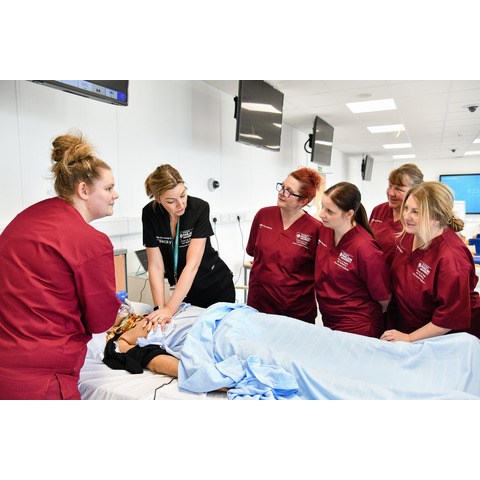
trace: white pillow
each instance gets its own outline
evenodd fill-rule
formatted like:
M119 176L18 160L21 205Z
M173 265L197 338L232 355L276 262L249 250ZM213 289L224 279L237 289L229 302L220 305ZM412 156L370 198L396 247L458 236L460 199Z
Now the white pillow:
M134 301L130 302L133 307L134 314L139 315L147 315L152 312L153 312L153 307L145 303L133 302Z
M106 332L98 334L93 334L91 339L87 346L87 351L86 358L89 359L103 360L104 355L104 351L106 343ZM137 315L147 315L153 311L153 307L149 305L144 303L134 302L130 302L133 307L133 313Z
M87 345L87 350L86 359L103 360L104 355L104 351L106 343L106 332L98 334L93 334L91 339Z

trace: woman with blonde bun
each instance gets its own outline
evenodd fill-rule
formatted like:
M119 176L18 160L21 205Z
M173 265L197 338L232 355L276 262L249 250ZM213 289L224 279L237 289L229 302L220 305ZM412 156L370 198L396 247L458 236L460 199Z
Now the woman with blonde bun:
M113 214L114 201L119 197L115 191L112 171L107 164L95 156L92 146L79 134L67 134L55 138L51 156L55 190L58 195L30 206L13 219L0 236L0 263L2 272L0 276L0 399L80 399L77 384L91 334L104 332L114 325L119 304L115 294L113 247L107 236L88 224L94 220Z
M381 338L390 341L400 340L409 342L437 336L452 332L465 331L480 337L480 296L475 290L478 280L472 255L457 233L463 229L463 221L454 214L453 209L454 196L449 187L439 182L425 182L407 192L402 207L402 220L403 229L397 240L397 251L391 270L391 276L396 307L395 311L389 311L389 322L394 328L384 332Z

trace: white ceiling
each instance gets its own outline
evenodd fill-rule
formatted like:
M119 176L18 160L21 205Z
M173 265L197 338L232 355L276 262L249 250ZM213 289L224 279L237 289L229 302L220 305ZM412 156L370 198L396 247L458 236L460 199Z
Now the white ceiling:
M265 80L284 94L284 106L283 121L305 133L305 142L312 130L314 119L317 115L334 127L334 148L351 156L361 156L368 153L378 161L391 161L396 154L414 154L416 158L405 161L433 160L443 158L462 158L466 151L480 151L480 143L473 144L474 139L480 138L480 80L322 80ZM392 98L397 106L397 110L353 114L345 103L383 99ZM238 80L210 80L206 82L235 97L238 92ZM371 134L366 126L403 124L406 131L394 133ZM411 143L412 148L384 149L383 144ZM466 106L479 105L476 113L471 113Z

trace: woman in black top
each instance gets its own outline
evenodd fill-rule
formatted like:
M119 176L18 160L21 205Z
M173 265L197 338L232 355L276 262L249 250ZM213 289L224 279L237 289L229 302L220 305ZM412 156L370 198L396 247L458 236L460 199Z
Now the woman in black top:
M147 252L149 281L156 310L145 318L155 330L160 321L163 327L171 319L181 302L185 301L197 306L206 307L220 301L235 302L235 292L232 278L233 274L212 247L209 238L213 233L209 218L209 206L207 202L195 197L188 197L184 182L178 171L169 164L159 166L146 180L145 185L147 195L154 199L144 207L142 212L143 234L143 242ZM171 286L176 285L175 290L166 304L163 284L166 276Z

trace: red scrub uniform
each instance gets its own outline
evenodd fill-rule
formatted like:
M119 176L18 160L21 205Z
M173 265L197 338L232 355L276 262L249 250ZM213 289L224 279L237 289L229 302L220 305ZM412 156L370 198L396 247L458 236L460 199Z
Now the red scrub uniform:
M247 304L264 313L285 315L314 324L317 313L314 288L314 261L319 231L322 226L320 221L306 213L291 225L288 229L284 231L280 208L276 206L261 209L256 215L253 222L246 250L248 254L254 258L249 281L249 290Z
M322 228L316 255L315 268L315 286L318 303L324 326L337 330L378 338L383 332L383 319L382 308L378 301L387 301L390 297L390 283L388 269L381 249L369 233L361 225L356 225L343 236L337 246L334 245L334 230L327 227Z
M417 249L412 252L413 235L407 234L398 241L398 251L391 269L392 284L398 312L390 314L392 327L404 333L410 333L430 322L437 326L458 331L466 331L480 337L480 296L474 289L478 281L472 255L464 243L452 229L446 227L442 235L434 238L430 246L425 250Z
M400 219L394 222L393 213L393 209L389 206L388 201L375 207L372 212L369 220L370 226L374 232L375 238L384 253L385 258L388 266L391 267L394 257L396 249L396 234L402 231L403 228Z
M0 236L0 399L17 399L80 398L77 385L80 370L85 360L86 346L91 337L91 333L100 333L109 329L114 323L119 303L115 296L115 280L112 244L106 235L87 224L75 208L61 198L53 198L38 203L26 209L11 222Z

